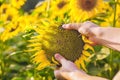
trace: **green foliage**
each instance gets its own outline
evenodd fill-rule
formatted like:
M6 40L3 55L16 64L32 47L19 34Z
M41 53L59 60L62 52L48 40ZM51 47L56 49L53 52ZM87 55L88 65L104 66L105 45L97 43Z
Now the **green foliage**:
M110 79L112 79L118 71L119 69L120 71L120 62L119 64L120 60L120 52L112 50L108 48L100 46L95 46L94 48L96 52L91 58L91 62L89 63L87 67L88 67L88 73L92 75L95 75L103 77Z

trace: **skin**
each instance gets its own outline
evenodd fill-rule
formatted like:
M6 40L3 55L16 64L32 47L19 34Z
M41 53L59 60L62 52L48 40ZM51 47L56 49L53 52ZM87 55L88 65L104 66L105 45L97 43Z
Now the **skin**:
M87 38L93 42L92 46L93 45L96 45L97 44L106 46L115 50L120 51L120 36L116 36L119 35L120 35L120 28L114 28L110 27L106 28L99 27L99 26L91 22L88 21L84 23L75 23L65 24L62 26L64 29L68 29L68 30L72 29L76 30L87 37ZM92 76L87 74L83 71L78 69L76 65L72 62L68 60L67 60L62 56L59 54L55 54L55 59L62 64L62 68L61 66L60 68L55 70L54 73L57 79L60 80L107 80L107 79L95 76ZM112 80L119 80L120 78L120 77L116 75L115 78ZM119 79L115 79L117 76L118 78ZM120 71L117 73L120 74Z

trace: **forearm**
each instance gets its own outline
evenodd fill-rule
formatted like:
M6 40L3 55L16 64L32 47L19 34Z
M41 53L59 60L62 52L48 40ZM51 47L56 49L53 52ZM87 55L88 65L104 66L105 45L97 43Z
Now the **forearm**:
M116 43L120 45L120 28L114 28L110 27L108 28L100 28L101 36L100 34L99 38L107 41L112 43Z
M104 78L93 76L91 76L85 73L83 73L79 71L74 71L76 72L71 72L69 75L71 76L67 79L70 80L109 80Z
M98 43L111 48L116 50L120 51L120 28L110 28L112 27L108 28L95 27L92 29L91 27L91 30L90 28L92 35L93 33L96 38L96 40Z

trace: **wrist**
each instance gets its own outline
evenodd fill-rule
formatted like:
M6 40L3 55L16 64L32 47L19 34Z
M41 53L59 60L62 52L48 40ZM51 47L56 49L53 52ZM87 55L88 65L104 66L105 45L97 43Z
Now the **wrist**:
M89 31L91 31L88 33L91 33L87 35L91 36L99 38L102 34L102 28L100 27L90 27Z
M80 79L84 80L88 80L90 76L85 73L86 72L75 70L77 71L70 72L69 77L70 75L70 80L82 80Z
M70 79L68 80L108 80L108 79L100 77L95 76L91 76L87 74L80 71L73 71L75 72L71 72L70 75Z

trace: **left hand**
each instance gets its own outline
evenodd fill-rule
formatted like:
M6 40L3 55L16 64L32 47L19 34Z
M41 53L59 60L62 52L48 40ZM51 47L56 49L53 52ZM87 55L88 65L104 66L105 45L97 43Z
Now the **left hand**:
M62 67L61 67L58 69L57 69L54 71L55 77L59 79L60 80L68 79L69 80L74 80L72 78L75 76L70 76L70 74L77 71L83 74L85 74L85 72L83 72L83 71L78 69L78 68L74 63L70 61L65 59L64 57L59 54L55 54L55 58L60 64L61 62Z

